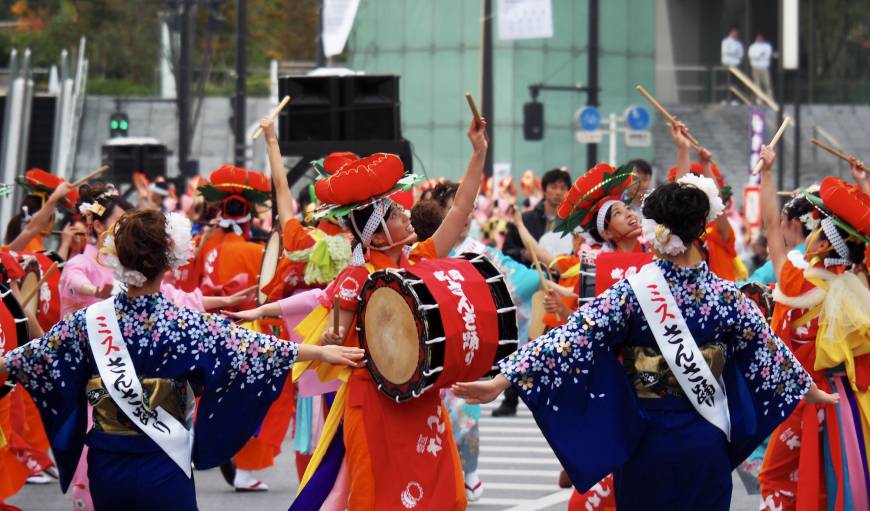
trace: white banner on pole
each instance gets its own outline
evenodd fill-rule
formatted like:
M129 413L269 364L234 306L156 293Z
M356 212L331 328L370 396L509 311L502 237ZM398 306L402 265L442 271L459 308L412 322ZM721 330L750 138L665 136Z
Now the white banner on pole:
M323 5L323 34L322 32L324 53L326 57L332 57L341 53L344 49L358 9L359 4L359 0L324 0Z
M782 24L783 28L782 41L782 60L783 69L790 70L797 70L799 66L799 0L782 0Z
M547 38L553 37L553 21L551 0L498 0L497 10L499 39L504 40Z

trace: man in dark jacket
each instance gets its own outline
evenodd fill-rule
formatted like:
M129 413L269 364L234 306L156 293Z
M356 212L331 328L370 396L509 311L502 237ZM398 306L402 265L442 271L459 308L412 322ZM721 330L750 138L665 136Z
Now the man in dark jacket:
M523 221L532 236L538 241L545 233L553 231L558 223L557 210L560 204L565 198L572 183L570 175L567 171L560 169L552 169L542 176L542 187L544 198L537 204L535 208L523 214ZM508 256L531 267L531 257L521 241L517 228L512 224L508 224L506 236L502 250Z
M572 183L570 174L562 169L552 169L544 174L542 178L542 188L544 197L534 209L523 214L523 221L532 236L538 241L545 233L553 231L558 223L557 210L565 198ZM529 266L532 264L531 255L525 248L515 225L509 223L502 251L508 256ZM515 416L518 403L518 394L513 386L505 390L505 396L499 407L492 411L493 417L510 416Z

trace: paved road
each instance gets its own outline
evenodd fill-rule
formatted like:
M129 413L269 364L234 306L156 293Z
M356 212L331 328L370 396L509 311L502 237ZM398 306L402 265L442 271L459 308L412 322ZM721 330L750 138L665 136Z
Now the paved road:
M470 505L470 509L524 511L565 511L570 494L569 490L560 490L556 484L559 465L534 423L528 410L522 408L515 418L492 418L489 414L494 405L486 405L481 423L481 444L480 475L484 483L485 494L481 500ZM285 453L278 458L276 466L261 473L260 477L272 487L270 492L255 494L236 494L224 482L217 470L196 472L197 491L200 508L204 511L273 511L287 509L297 486L295 467L291 451L292 445L288 440L285 444ZM69 499L61 494L57 484L43 486L28 486L17 496L8 502L29 511L67 511L72 509ZM748 495L735 475L735 487L731 510L736 511L754 511L758 509L758 498Z

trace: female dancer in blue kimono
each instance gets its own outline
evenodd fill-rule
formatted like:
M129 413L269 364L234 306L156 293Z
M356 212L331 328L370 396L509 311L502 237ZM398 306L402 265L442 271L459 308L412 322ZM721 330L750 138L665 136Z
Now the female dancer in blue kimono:
M213 468L231 457L255 431L273 400L277 398L294 362L316 359L354 366L362 359L362 350L337 346L303 346L247 330L216 316L172 305L158 290L166 270L184 263L189 253L190 223L182 217L149 210L125 213L103 244L107 265L112 266L117 277L128 284L127 292L73 313L40 338L7 353L0 361L0 379L24 385L39 408L59 467L62 489L66 491L85 443L89 446L89 476L95 510L197 510L191 463L200 469ZM86 403L94 405L94 428L86 432ZM199 398L195 424L193 418L194 396Z
M624 279L574 313L566 324L531 342L500 362L501 373L490 381L454 384L453 391L471 402L490 402L511 385L515 386L578 490L582 492L613 471L619 511L659 509L680 510L728 510L732 491L731 472L776 425L786 418L801 398L816 402L835 402L837 398L818 389L798 361L769 328L757 307L732 284L715 276L692 246L704 231L706 223L723 209L713 182L698 176L659 187L643 201L644 234L657 258L635 275Z

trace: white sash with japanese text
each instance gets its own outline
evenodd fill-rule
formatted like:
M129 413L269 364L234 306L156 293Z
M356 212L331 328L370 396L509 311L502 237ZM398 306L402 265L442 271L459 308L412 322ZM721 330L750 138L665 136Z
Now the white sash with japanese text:
M699 414L712 424L724 432L729 441L731 425L727 399L722 382L715 378L699 349L659 268L654 262L646 265L637 273L627 278L635 294L662 355L683 391Z
M159 406L154 409L149 409L141 382L136 372L119 327L115 311L114 298L109 298L89 306L86 310L86 323L90 347L101 378L108 393L119 409L165 452L187 475L191 478L191 457L193 442L193 430L189 423L187 427Z

